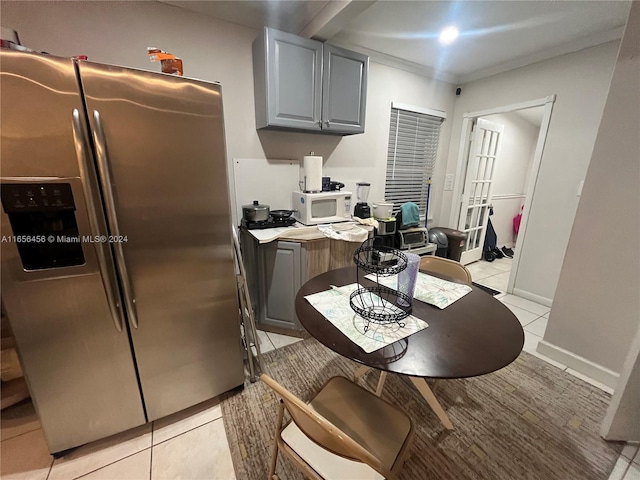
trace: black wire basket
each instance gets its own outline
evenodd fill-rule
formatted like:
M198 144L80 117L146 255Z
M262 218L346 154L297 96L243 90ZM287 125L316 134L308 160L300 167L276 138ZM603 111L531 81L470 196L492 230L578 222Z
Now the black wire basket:
M407 256L398 249L382 245L375 245L373 240L367 240L354 252L354 262L357 266L356 277L358 289L350 294L350 307L365 320L364 330L366 332L372 322L382 325L397 324L402 328L405 324L401 321L409 316L412 310L412 297L395 289L382 285L379 281L380 277L386 277L398 274L407 267ZM373 274L375 278L375 286L363 286L360 279L368 274Z

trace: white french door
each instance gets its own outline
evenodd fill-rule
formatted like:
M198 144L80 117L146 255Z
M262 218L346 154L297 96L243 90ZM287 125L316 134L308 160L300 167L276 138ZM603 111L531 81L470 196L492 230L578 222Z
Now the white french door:
M482 119L478 119L473 131L471 145L469 151L464 188L461 199L458 229L466 234L467 240L460 261L465 265L478 260L482 257L484 243L492 198L492 186L496 163L499 154L504 126L500 124Z

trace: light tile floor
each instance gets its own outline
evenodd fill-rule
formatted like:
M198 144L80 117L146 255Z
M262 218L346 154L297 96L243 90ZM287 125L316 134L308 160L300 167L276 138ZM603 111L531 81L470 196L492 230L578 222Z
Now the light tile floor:
M612 472L609 477L609 480L640 480L640 444L636 443L626 445L616 463Z
M33 405L28 402L2 412L1 474L3 480L70 480L74 479L93 480L125 480L196 479L235 480L229 447L227 443L219 400L216 398L176 414L111 437L79 447L63 457L54 460L48 453L43 433L36 419L36 429L21 431L15 427L21 423L33 426Z
M505 256L503 259L496 259L492 262L481 260L467 265L467 269L471 272L473 281L480 284L506 293L512 263L512 259Z
M213 399L179 413L109 438L80 447L62 458L54 460L48 453L44 437L32 405L28 402L11 408L2 412L1 474L3 480L53 480L57 479L108 480L154 480L177 479L236 480L218 399ZM573 371L560 364L537 353L535 349L543 334L548 316L549 308L512 295L502 294L495 296L517 315L525 330L525 350L560 368L585 380L600 388L606 387ZM609 480L640 480L640 457L637 444L625 446ZM298 338L258 331L262 352L267 352L300 341Z
M216 398L170 416L126 432L81 447L58 459L54 459L49 455L43 434L32 403L26 402L15 406L2 412L1 425L1 480L143 480L183 479L188 480L236 480L225 432L219 400ZM299 338L257 331L263 353L303 340Z

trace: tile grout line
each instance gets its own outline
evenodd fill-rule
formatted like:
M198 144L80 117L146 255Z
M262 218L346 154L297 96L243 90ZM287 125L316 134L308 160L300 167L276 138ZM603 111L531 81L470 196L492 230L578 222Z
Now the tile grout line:
M210 420L202 424L184 431L174 436L160 442L156 445L152 445L150 448L161 445L167 442L185 434L193 431L199 428L219 420L222 420L222 414L221 416L212 420Z
M149 480L151 480L152 476L153 453L153 445L154 447L153 441L155 421L152 422L151 435L150 458L149 467Z
M512 304L502 300L505 298L503 297L499 299L497 299L508 306L511 306L517 308L526 312L530 314L536 315L536 319L533 321L538 320L546 315L547 315L548 312L543 314L539 314L535 312L532 312L518 305Z
M634 462L630 461L628 462L627 463L626 468L625 468L623 473L620 475L620 479L618 480L625 480L626 475L628 472L632 463ZM618 458L624 458L621 454ZM615 466L614 467L615 469Z
M77 477L73 477L73 480L76 480L81 479L86 476L93 473L103 469L114 464L131 457L147 450L151 448L152 447L148 447L141 450L135 452L131 454L125 456L119 459L104 465L96 469L87 472Z
M525 325L523 325L523 329L526 330L526 327L536 322L542 318L544 318L543 315L541 315ZM531 333L542 338L544 337L534 332L527 330L527 332ZM534 312L530 312L528 313L532 313L536 314Z
M1 443L3 443L7 441L12 440L15 438L17 438L26 434L34 432L43 428L40 426L37 427L37 428L20 433L12 437L6 438L0 442Z
M50 476L55 459L52 455L51 462L49 468L49 470L45 479L45 480L49 480L48 479Z
M268 334L268 332L261 330L265 335L267 339L273 348L274 351L275 349L275 345L272 341ZM270 350L264 353L269 353L267 352L272 350Z

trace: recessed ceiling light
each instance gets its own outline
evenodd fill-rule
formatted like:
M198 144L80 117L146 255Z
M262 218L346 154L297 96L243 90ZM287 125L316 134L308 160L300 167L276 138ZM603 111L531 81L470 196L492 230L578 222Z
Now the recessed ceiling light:
M448 45L454 42L459 35L459 31L457 27L453 26L448 26L443 29L440 33L439 38L440 43L444 45Z

